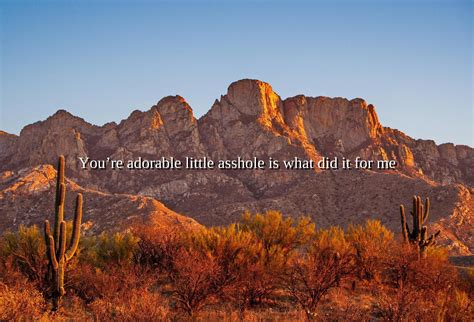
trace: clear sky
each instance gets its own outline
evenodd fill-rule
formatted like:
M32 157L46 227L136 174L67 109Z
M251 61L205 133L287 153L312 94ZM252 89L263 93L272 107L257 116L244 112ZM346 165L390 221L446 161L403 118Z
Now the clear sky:
M164 96L179 94L189 102L197 117L202 116L233 81L244 78L254 78L269 82L282 98L295 95L361 97L374 104L383 125L396 128L415 138L431 138L438 143L451 142L473 146L474 140L473 126L472 75L473 6L471 0L417 1L250 1L17 1L0 0L1 44L0 129L17 135L23 126L46 118L61 107L97 125L126 118L134 109L146 110Z

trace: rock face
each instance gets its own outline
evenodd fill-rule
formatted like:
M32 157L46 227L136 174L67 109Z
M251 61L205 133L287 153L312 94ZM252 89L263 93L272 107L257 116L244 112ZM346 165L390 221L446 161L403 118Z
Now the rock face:
M222 159L231 158L239 155L246 158L257 157L278 157L305 156L305 149L306 137L300 135L289 127L284 121L284 106L279 96L274 92L269 84L259 81L243 80L230 85L227 94L214 104L209 112L199 120L200 131L204 143L208 149L210 156L216 159ZM313 148L307 145L307 153L312 157L317 156Z
M129 118L120 123L117 127L111 128L108 132L108 138L100 142L100 146L107 148L113 148L122 147L127 151L133 154L160 156L194 156L196 157L204 155L204 148L201 144L197 125L197 121L193 115L192 110L183 98L178 96L170 96L164 98L156 105L146 112L134 111Z
M13 155L16 152L17 144L18 137L14 135L6 133L7 132L1 131L0 132L0 160L4 161L9 157Z
M349 100L342 98L336 98L318 97L314 98L302 96L298 96L284 100L284 110L286 122L295 130L306 136L310 143L316 146L317 150L330 151L335 151L343 153L354 151L380 138L383 133L383 129L379 122L373 105L368 105L364 100L360 99Z
M97 196L90 194L93 201L101 192L112 198L115 194L133 196L139 200L160 200L173 210L191 217L206 225L222 224L237 220L245 209L256 211L278 209L289 215L310 215L320 225L359 223L369 218L378 218L391 228L398 230L399 221L398 208L399 203L409 204L413 193L432 197L433 224L441 228L454 252L467 253L474 251L474 242L467 232L473 229L473 205L471 195L474 184L474 151L471 147L448 144L437 145L431 140L415 140L397 130L384 127L379 122L374 106L359 98L354 99L298 96L281 99L266 82L246 79L231 84L226 94L214 103L208 113L198 120L194 116L191 108L181 96L166 96L148 111L135 111L119 124L111 123L101 126L95 126L64 111L59 111L48 119L25 127L19 137L0 132L0 169L4 178L19 176L21 171L39 171L35 167L54 162L59 154L66 154L69 177L81 187L98 192ZM138 170L102 171L81 169L78 157L96 159L115 158L127 161L140 157L154 160L163 157L172 157L183 160L187 157L207 157L217 161L241 157L245 159L256 157L262 159L290 160L296 157L317 162L323 157L356 158L375 160L396 160L397 170L384 171L358 170L216 170ZM3 186L3 210L18 222L28 222L29 217L7 202L13 195L6 192L12 186ZM143 216L143 212L128 211L112 221L118 221L129 216Z
M26 126L21 132L18 138L16 149L12 155L10 164L12 164L14 169L16 164L34 165L44 163L54 163L57 155L63 151L68 151L66 160L67 166L73 169L77 169L77 157L88 154L82 135L86 136L101 135L95 132L98 128L87 123L82 119L74 116L64 110L60 110L45 121Z

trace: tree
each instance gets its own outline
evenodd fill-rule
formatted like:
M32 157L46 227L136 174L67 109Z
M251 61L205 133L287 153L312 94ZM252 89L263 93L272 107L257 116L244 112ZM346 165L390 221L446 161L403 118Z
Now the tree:
M314 247L307 253L302 255L292 262L288 270L284 276L285 287L305 312L309 321L317 317L317 308L321 300L330 290L339 286L341 281L345 276L349 275L352 269L352 257L347 253L341 254L330 247L324 248Z
M350 243L355 249L356 273L359 279L370 281L373 279L378 279L382 268L381 265L382 259L385 255L386 251L390 246L393 241L393 233L391 232L377 220L368 220L364 226L360 225L350 225L348 229L347 238Z
M240 289L241 305L243 309L249 306L253 307L259 304L266 298L268 298L279 285L280 276L284 273L291 258L314 237L315 226L308 217L303 217L295 221L292 217L284 218L280 212L274 211L268 211L265 213L252 215L248 212L244 213L240 226L243 231L247 231L251 233L255 236L255 246L251 250L254 252L250 254L246 263L245 276L241 279Z

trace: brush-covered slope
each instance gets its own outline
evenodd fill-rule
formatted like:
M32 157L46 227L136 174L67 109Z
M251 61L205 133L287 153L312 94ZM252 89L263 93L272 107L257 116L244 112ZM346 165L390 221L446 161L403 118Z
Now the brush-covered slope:
M180 215L169 209L155 199L149 197L124 194L110 194L87 188L82 187L70 180L66 180L66 220L72 220L73 216L74 199L78 192L84 195L84 208L83 227L87 234L100 232L106 230L123 230L134 224L148 224L169 227L180 227L184 229L192 229L199 227L198 223L188 217ZM50 165L42 165L17 171L7 171L0 174L0 232L9 229L16 229L20 224L29 225L35 224L42 226L45 219L54 220L54 203L56 184L56 170Z

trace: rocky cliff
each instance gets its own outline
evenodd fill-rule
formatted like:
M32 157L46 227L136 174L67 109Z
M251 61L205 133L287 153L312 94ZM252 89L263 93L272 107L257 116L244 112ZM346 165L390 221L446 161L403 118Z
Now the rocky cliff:
M456 252L467 253L474 251L472 232L474 219L471 194L474 183L474 151L471 147L448 144L437 145L431 140L415 140L399 131L380 125L374 106L358 98L354 99L299 96L283 99L267 83L246 79L231 84L226 94L215 101L208 113L198 120L194 116L191 108L181 96L166 96L148 111L135 111L119 124L111 123L101 126L95 126L64 111L59 111L48 119L25 127L18 136L0 132L0 170L3 176L18 176L38 166L53 163L59 154L66 154L68 176L81 187L109 195L131 195L159 200L172 209L210 226L237 220L245 209L260 211L277 208L288 215L311 215L319 225L340 224L344 226L370 218L378 218L392 228L398 229L398 204L408 204L412 194L422 194L433 198L433 223L446 231L446 241ZM177 170L173 171L157 170L80 170L80 156L95 159L111 158L129 160L139 157L154 159L165 157L208 157L216 160L240 157L284 160L296 157L317 161L324 157L345 157L350 159L397 160L396 170L379 171L363 170L247 170L243 171L227 170ZM13 202L7 203L15 194L5 194L5 185L2 197L2 214L7 213L18 222L25 221L25 209L19 211ZM131 211L121 215L125 217L137 215Z

